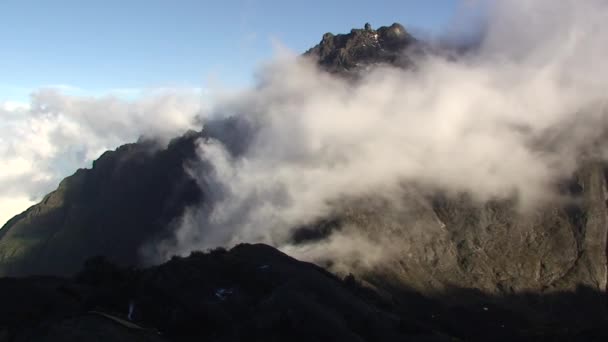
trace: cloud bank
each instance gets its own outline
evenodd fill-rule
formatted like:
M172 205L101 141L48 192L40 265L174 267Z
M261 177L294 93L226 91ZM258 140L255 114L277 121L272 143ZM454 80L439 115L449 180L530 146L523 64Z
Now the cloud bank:
M467 192L479 203L493 199L515 199L520 210L527 210L555 198L554 183L570 176L585 159L605 157L605 152L600 143L607 127L606 94L608 83L608 32L601 29L608 17L608 5L603 1L498 1L489 6L475 48L454 59L430 55L415 57L416 68L408 70L379 66L367 70L356 83L319 71L314 62L292 55L282 55L260 71L256 87L216 102L211 109L209 122L227 117L246 122L247 149L237 154L231 152L230 143L221 139L203 139L198 142L199 157L213 165L214 172L202 171L193 164L188 170L215 199L201 208L190 208L181 220L174 239L161 243L157 250L164 258L193 250L243 242L264 242L288 249L293 228L312 223L335 212L345 199L378 196L389 199L399 197L404 187L411 186L454 193ZM323 245L335 251L346 246L364 246L369 243L353 237L334 236Z
M0 139L0 225L4 224L7 220L41 199L47 193L55 189L61 179L74 172L77 168L86 167L103 152L125 143L134 141L143 136L159 140L161 144L189 129L197 128L194 119L201 109L201 92L182 90L167 90L145 94L136 100L126 100L116 97L88 97L67 95L55 89L43 89L32 94L30 104L6 103L0 107L0 127L3 133Z

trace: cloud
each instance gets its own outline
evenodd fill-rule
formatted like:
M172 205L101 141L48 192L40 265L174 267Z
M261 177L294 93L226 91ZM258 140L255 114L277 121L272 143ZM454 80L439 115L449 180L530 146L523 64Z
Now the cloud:
M189 129L197 129L194 118L201 113L201 92L197 89L164 89L147 93L133 100L128 100L114 96L96 97L65 95L61 89L40 89L31 95L31 103L4 103L0 108L0 126L4 134L0 137L0 181L1 223L23 210L56 187L61 179L74 172L77 168L86 167L103 152L125 143L135 141L142 136L157 139L163 143Z
M0 110L4 111L5 112L13 112L21 110L25 110L29 109L29 103L20 102L16 101L5 101L0 104Z
M20 213L25 209L35 204L35 201L30 200L28 196L0 196L0 207L2 210L0 213L0 221L3 224L13 217L16 213Z
M162 257L186 253L191 250L248 241L261 241L288 248L293 229L335 213L347 199L375 196L390 199L401 197L403 187L412 186L451 193L469 193L478 203L494 199L515 199L520 210L528 210L555 198L555 182L571 176L583 159L600 157L606 153L594 143L604 136L607 118L605 89L608 85L607 32L601 29L608 14L608 6L603 1L531 1L517 0L498 2L489 8L480 43L474 50L456 59L433 56L416 57L416 68L409 71L380 65L367 71L356 83L320 71L314 63L295 56L282 56L259 72L257 86L216 102L210 111L212 120L228 117L248 123L249 144L242 153L234 154L221 136L198 141L198 155L215 167L213 172L192 165L190 172L216 199L202 208L190 208L182 219L174 239L162 242L157 248ZM324 244L327 254L338 249L354 252L366 244L360 237L331 236ZM346 247L348 240L354 241L350 249Z

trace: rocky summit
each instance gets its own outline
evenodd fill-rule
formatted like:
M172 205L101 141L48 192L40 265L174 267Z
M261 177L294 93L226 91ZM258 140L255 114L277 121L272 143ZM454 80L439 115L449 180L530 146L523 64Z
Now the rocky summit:
M87 337L100 330L123 339L150 341L164 340L187 341L190 335L218 341L255 340L474 340L582 340L605 339L607 322L608 243L607 166L599 160L586 160L570 177L555 185L557 191L574 201L550 201L526 212L519 211L514 200L504 199L479 203L465 193L457 194L414 186L404 189L399 206L389 206L377 197L347 199L331 216L295 231L292 244L304 247L327 239L334 231L362 236L378 246L400 246L386 251L387 258L371 269L343 260L341 272L352 275L343 280L315 265L299 262L266 245L244 245L208 254L195 253L188 258L176 258L158 267L144 268L139 253L144 245L174 234L175 222L189 206L210 205L204 184L197 184L183 168L196 157L195 140L212 138L225 142L232 153L238 154L246 142L235 142L247 129L238 119L221 119L199 132L191 132L174 140L166 149L144 141L123 146L100 157L90 169L78 170L38 204L7 222L0 232L0 276L46 275L51 277L0 280L0 295L3 299L0 341L44 340L41 336L56 336L54 340L66 340L68 332ZM398 24L374 29L368 24L347 34L325 34L319 44L303 54L329 73L351 76L372 65L385 64L405 68L413 67L413 56L421 53L423 45ZM335 271L335 260L318 265ZM81 271L86 259L101 255L106 259L91 259ZM399 209L408 207L407 216Z
M410 62L407 55L402 53L405 48L412 48L421 45L414 37L409 34L401 24L395 23L388 27L384 26L374 30L368 22L363 29L352 29L349 34L341 34L335 35L331 33L324 34L321 43L307 51L305 55L314 57L325 70L336 73L346 73L371 64L386 63L393 65L409 66Z

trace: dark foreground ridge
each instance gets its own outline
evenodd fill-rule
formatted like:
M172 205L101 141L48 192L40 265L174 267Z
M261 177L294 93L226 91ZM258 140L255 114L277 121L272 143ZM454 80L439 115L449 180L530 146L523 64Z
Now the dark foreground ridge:
M479 307L443 305L441 300L429 300L413 294L400 302L378 296L375 292L364 287L352 276L341 279L312 264L297 261L268 245L238 245L230 251L218 249L208 253L196 252L185 258L176 257L162 265L146 269L120 268L100 257L87 260L84 269L73 278L34 277L18 279L8 278L0 280L0 301L4 304L0 316L0 341L289 341L380 341L539 340L574 340L601 341L608 337L606 320L580 312L569 324L538 324L492 304L501 301L513 301L519 298L492 298L478 294ZM527 301L549 304L572 304L594 293L582 290L577 293L542 296L528 295ZM457 291L446 295L459 296Z

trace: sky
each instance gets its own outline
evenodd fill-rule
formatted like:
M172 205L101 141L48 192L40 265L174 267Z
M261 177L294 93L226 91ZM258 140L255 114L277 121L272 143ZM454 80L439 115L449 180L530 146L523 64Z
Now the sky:
M78 0L34 1L30 0L2 0L0 4L0 39L3 45L0 55L0 102L27 102L31 92L40 88L54 87L65 93L77 95L103 95L108 93L127 97L136 95L141 88L181 87L199 88L211 83L228 86L243 86L249 84L256 65L272 56L274 43L278 43L296 52L302 52L318 43L324 32L343 33L369 22L375 27L400 22L413 31L434 32L441 30L450 20L460 3L456 0L414 1L410 0L362 1L358 0L332 1L229 0L223 1L177 0L82 1Z

